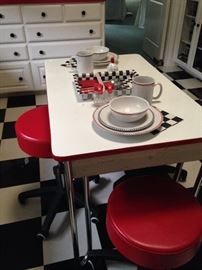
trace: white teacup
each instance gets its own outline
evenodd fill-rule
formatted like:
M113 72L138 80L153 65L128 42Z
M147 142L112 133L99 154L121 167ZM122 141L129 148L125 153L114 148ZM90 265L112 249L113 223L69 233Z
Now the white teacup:
M93 61L93 54L92 52L87 50L85 50L77 52L76 56L77 64L77 72L80 73L89 73L93 72L93 66L94 68Z
M160 83L155 83L154 79L152 77L146 76L135 76L133 77L132 88L132 95L141 97L145 99L151 104L153 99L157 99L161 96L162 92L162 84ZM159 93L156 95L153 94L155 86L159 86Z

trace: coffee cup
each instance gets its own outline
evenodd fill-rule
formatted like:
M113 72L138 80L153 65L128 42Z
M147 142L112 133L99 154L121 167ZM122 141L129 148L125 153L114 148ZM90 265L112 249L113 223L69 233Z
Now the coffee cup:
M155 81L152 77L146 76L134 76L132 79L132 95L141 97L145 99L151 104L153 99L157 99L161 96L162 92L162 84L160 83L155 83ZM154 88L157 86L159 86L159 90L158 94L154 95Z
M93 72L93 54L92 52L87 50L85 50L77 52L76 56L77 66L77 72L80 73L89 73Z

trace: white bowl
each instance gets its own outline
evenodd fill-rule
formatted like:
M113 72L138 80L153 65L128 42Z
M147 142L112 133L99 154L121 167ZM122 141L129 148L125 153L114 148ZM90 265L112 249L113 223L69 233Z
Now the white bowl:
M98 61L106 59L108 55L109 49L109 48L102 46L93 46L86 49L92 51L93 55L93 59L94 61Z
M109 106L113 115L117 120L125 122L134 122L139 120L143 117L144 117L146 113L150 106L146 99L136 96L123 96L112 99L111 102L110 100Z

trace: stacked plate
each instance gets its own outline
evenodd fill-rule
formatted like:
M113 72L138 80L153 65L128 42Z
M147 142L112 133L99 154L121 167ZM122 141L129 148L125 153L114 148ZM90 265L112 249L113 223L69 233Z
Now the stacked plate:
M108 52L107 57L101 60L96 60L98 61L94 60L93 62L95 67L104 66L108 65L110 62L112 57L113 59L114 57L114 62L117 63L118 61L118 55L112 52Z
M145 116L139 120L135 122L123 122L116 119L112 114L109 104L102 106L95 110L93 114L93 119L97 126L101 128L106 131L116 135L132 136L137 135L141 135L146 134L160 127L162 123L163 119L161 112L157 109L153 107L150 107L147 112Z

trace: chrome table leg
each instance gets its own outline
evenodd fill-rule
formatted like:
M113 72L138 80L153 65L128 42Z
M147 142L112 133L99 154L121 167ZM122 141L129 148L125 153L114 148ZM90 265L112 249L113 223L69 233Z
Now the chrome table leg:
M92 249L92 234L91 217L91 213L89 201L90 199L89 182L89 181L88 177L83 177L84 188L85 208L85 218L86 222L87 238L87 245L88 251L91 251Z

